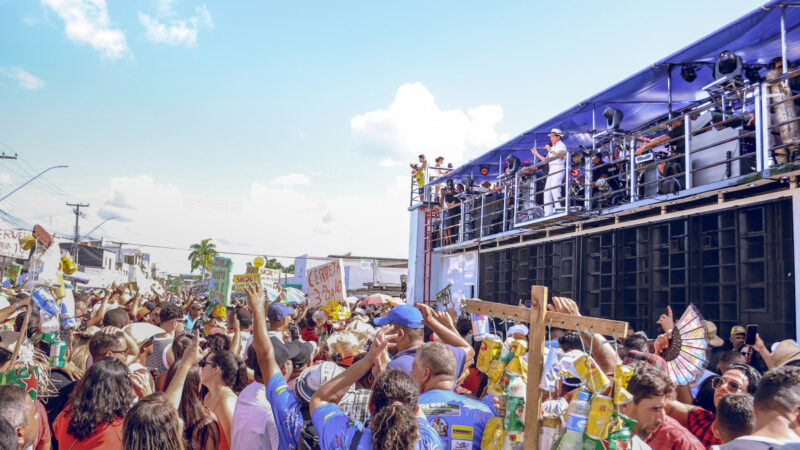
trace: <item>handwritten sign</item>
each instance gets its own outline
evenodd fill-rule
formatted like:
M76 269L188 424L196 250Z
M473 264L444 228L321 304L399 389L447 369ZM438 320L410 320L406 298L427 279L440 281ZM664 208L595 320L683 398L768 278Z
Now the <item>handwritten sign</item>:
M214 285L214 280L210 278L205 278L195 283L194 283L191 289L191 294L202 294L209 291Z
M0 256L2 256L14 258L27 259L31 251L22 249L19 243L20 238L31 236L31 232L25 231L0 228Z
M260 268L253 266L248 266L246 272L248 274L259 274L262 287L266 292L267 289L280 290L280 278L281 272L277 269Z
M225 305L229 304L231 289L231 273L233 265L232 259L220 257L215 257L213 262L211 279L214 281L210 294L211 300L220 302Z
M309 307L318 307L326 304L331 301L342 301L346 298L343 265L341 260L337 260L311 269L307 272L308 288L307 300Z
M244 289L247 284L257 284L261 282L261 278L259 274L255 273L249 273L247 274L242 274L233 276L234 287L233 292L238 294L245 293L245 289Z

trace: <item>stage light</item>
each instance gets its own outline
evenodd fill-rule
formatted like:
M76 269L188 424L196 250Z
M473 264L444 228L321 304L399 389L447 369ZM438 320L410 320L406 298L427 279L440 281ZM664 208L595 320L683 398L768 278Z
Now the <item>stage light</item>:
M514 154L510 154L506 157L506 161L508 165L508 175L514 175L519 170L521 163L520 159L513 155Z
M681 78L685 81L689 83L693 82L697 77L696 71L694 66L690 65L683 65L680 72Z
M745 77L752 83L757 83L763 81L763 79L759 73L759 68L754 66L749 66L745 68Z
M487 166L480 166L480 167L479 171L482 176L485 176L489 174L489 167Z
M623 115L622 111L616 109L611 107L606 107L601 115L607 119L607 130L619 130L620 126Z
M724 50L720 54L714 68L714 77L716 81L724 77L731 79L738 77L741 78L742 72L742 61L740 57L728 50Z

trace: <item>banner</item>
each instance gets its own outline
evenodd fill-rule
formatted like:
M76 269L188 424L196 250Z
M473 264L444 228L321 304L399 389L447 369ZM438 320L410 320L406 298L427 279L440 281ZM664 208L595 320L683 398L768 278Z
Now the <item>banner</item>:
M229 304L231 289L231 275L233 264L232 259L221 257L215 257L213 263L211 279L213 280L213 285L210 294L210 299L221 303L227 306Z
M262 287L265 291L268 289L280 289L280 279L281 271L277 269L260 268L253 266L248 266L246 272L248 274L259 274Z
M205 278L195 283L194 283L191 289L191 294L196 295L203 294L207 292L212 288L214 284L214 280L210 278Z
M343 265L341 260L337 260L311 269L307 272L307 278L309 286L308 292L306 297L309 307L319 307L326 304L331 301L343 302L346 298Z
M27 259L30 253L30 250L23 250L19 242L20 238L31 236L33 234L28 231L14 230L10 229L0 228L0 256L2 256L14 258Z

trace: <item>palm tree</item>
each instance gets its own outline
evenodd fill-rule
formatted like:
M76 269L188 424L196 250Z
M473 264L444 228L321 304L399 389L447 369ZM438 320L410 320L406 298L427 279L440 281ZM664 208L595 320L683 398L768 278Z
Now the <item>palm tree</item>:
M203 239L200 243L191 245L192 252L189 254L188 259L191 263L191 273L198 268L202 268L201 278L205 278L206 271L210 271L213 264L213 258L217 255L216 246L210 239Z

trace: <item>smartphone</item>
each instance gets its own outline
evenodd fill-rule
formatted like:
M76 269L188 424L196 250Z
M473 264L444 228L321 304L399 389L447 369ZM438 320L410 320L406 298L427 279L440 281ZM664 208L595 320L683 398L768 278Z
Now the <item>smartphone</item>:
M748 325L746 330L745 345L751 346L755 344L758 327L758 325Z

